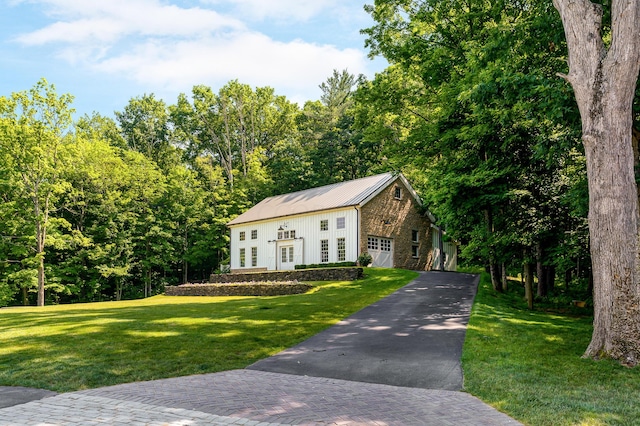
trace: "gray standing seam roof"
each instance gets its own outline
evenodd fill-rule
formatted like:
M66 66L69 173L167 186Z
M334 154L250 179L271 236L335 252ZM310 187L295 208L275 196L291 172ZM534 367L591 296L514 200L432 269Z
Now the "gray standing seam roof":
M360 205L371 196L395 180L399 176L394 173L385 173L359 179L338 183L282 195L268 197L228 223L228 225L235 225L269 219L300 214Z

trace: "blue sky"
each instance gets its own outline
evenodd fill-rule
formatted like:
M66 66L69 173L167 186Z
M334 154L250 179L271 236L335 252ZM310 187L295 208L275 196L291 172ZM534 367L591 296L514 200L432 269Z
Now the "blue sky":
M109 116L123 109L131 98L151 93L171 104L175 102L179 93L189 93L194 85L204 84L217 90L232 79L257 87L271 86L275 92L301 104L308 100L316 100L321 95L318 86L336 69L372 77L387 65L383 59L369 60L360 30L374 24L362 7L373 0L56 0L0 0L0 96L29 89L42 77L55 85L59 94L69 93L75 96L74 106L79 114L95 112Z

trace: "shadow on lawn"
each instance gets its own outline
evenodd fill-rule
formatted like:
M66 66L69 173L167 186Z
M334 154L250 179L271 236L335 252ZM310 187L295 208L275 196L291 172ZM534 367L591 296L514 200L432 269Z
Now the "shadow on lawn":
M187 298L157 296L146 300L49 307L44 309L12 309L0 311L0 364L8 366L0 371L0 385L16 385L41 388L64 392L122 383L242 368L258 360L269 356L297 343L329 326L367 304L366 300L379 297L371 294L392 290L406 282L399 283L395 282L376 284L369 280L346 283L321 284L318 291L302 295L265 297L207 298Z

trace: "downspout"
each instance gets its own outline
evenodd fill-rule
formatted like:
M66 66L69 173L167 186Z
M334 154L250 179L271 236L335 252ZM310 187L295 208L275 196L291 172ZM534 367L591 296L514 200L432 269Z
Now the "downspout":
M360 225L360 221L361 213L357 205L353 207L356 211L356 230L357 242L356 261L357 259L361 253L361 244Z

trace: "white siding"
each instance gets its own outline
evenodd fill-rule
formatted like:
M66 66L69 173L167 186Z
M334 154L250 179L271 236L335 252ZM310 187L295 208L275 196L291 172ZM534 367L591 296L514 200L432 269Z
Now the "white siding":
M231 226L231 269L240 270L239 249L245 247L247 255L244 269L251 269L251 247L258 247L258 262L255 268L265 268L269 270L279 269L278 248L281 244L295 245L295 264L312 264L321 263L320 254L320 243L321 239L327 239L329 244L329 262L337 262L337 238L345 238L346 248L346 261L356 261L359 254L358 227L358 211L352 207L287 217ZM278 233L279 227L288 232L295 231L295 240L278 240ZM320 231L320 220L328 220L329 225L327 231ZM338 218L344 218L345 229L336 229ZM245 231L245 241L239 241L240 231ZM257 240L251 240L251 234L253 230L257 231Z

